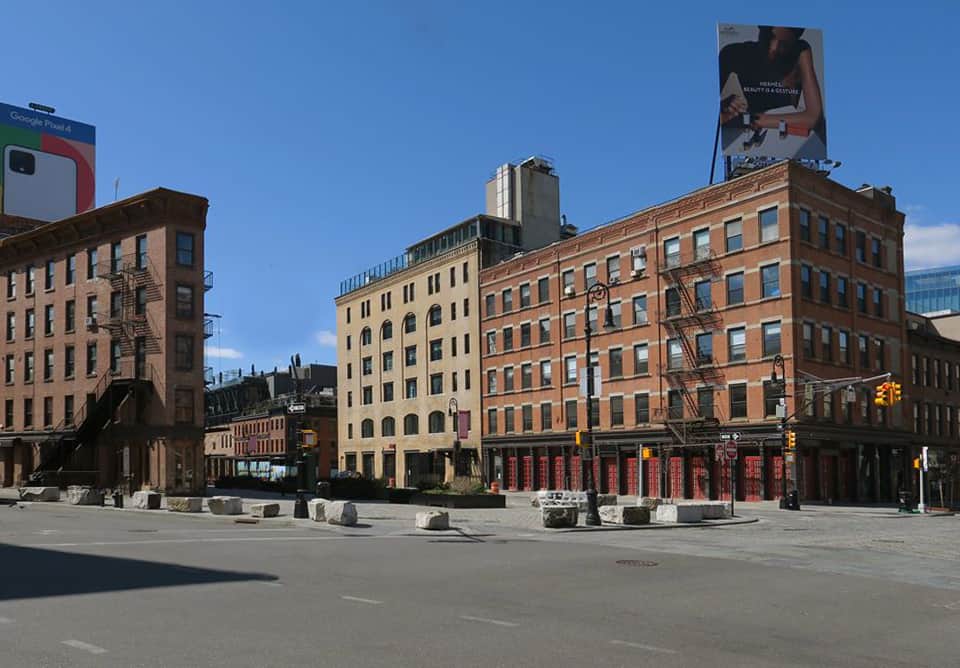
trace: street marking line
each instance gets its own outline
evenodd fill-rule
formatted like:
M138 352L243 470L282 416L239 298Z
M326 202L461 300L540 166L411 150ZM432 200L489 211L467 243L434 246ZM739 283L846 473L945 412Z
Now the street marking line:
M374 605L382 605L383 601L358 597L344 595L339 598L346 600Z
M0 624L10 624L14 623L14 620L10 618L6 617L0 617Z
M463 615L458 618L468 621L472 621L507 627L516 627L520 624L506 621L487 618Z
M62 644L78 649L83 650L96 655L107 653L107 650L101 647L81 641L72 639L62 641Z
M679 653L675 650L648 645L644 644L618 640L611 640L609 644L623 646L654 652L668 654L676 654Z

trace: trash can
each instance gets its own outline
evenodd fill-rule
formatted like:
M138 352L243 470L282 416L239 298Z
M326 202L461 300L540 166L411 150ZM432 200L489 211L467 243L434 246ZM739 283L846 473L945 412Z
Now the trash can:
M124 508L123 499L123 495L121 491L114 491L113 495L114 507L119 508Z
M799 511L800 510L799 495L797 490L793 490L788 492L787 499L787 509Z
M331 486L330 482L324 482L322 481L317 483L316 488L316 497L324 499L331 499Z
M914 508L913 494L910 490L901 489L898 494L899 500L899 512L912 512Z

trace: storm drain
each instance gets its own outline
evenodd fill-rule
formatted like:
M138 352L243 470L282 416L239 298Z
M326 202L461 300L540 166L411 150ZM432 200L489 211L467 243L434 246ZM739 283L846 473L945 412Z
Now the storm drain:
M627 559L622 560L617 560L616 563L620 565L635 567L654 567L658 565L658 562L645 560Z

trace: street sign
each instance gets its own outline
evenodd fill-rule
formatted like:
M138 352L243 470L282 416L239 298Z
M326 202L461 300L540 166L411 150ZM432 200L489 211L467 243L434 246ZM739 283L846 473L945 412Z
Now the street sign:
M725 455L728 460L736 460L738 457L738 450L736 444L729 444L725 446Z
M311 448L317 446L317 439L318 435L316 431L311 429L301 430L301 442L304 448Z
M720 439L724 441L739 441L741 437L741 432L733 432L731 433L721 433Z
M733 432L731 436L732 436L732 440L737 441L739 441L741 437L741 433L739 432Z
M304 414L306 411L306 403L293 403L288 406L287 410L288 414Z

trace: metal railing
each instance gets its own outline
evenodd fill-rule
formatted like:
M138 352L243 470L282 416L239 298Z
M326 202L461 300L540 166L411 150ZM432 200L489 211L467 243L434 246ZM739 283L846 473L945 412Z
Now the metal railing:
M398 271L405 269L409 266L409 260L407 254L403 253L340 282L340 288L339 295L343 295L365 286Z

